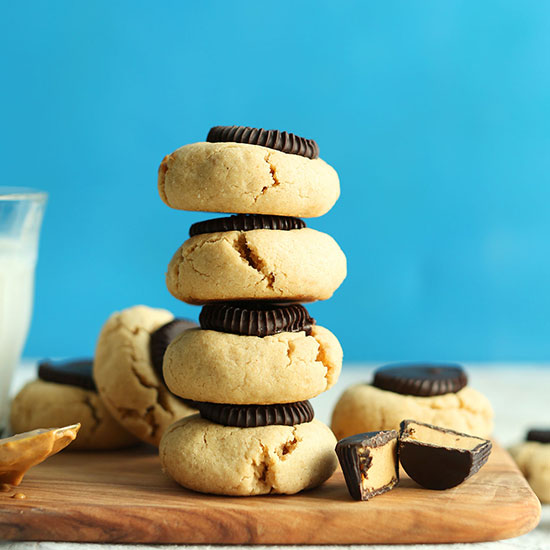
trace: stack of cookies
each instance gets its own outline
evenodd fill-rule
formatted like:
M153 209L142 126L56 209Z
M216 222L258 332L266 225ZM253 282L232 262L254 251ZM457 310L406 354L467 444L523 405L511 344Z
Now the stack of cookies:
M302 218L321 216L331 208L339 196L339 181L335 170L318 157L318 145L311 140L283 132L234 126L211 128L206 141L185 146L165 158L159 168L158 190L165 204L176 209L236 214L193 224L189 238L175 254L168 267L167 288L178 300L202 306L200 328L187 330L170 343L164 355L163 371L166 384L173 393L190 402L201 413L177 421L166 430L160 442L160 457L164 470L183 486L201 492L230 495L291 494L323 483L336 469L335 438L328 427L314 419L310 399L330 388L337 381L342 365L342 348L330 331L316 324L301 302L329 299L346 276L346 258L332 237L306 227Z

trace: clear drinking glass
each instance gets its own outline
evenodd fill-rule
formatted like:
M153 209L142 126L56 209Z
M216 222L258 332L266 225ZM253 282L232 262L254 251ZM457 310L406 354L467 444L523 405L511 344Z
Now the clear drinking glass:
M47 199L47 193L27 188L0 187L0 435L5 429L7 422L9 398L8 394L14 370L20 360L31 320L34 291L34 274L37 257L39 237L43 215Z

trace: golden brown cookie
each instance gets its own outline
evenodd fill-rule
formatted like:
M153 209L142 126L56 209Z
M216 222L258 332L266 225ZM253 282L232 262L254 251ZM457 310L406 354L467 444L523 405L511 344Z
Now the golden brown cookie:
M77 439L70 445L69 450L102 450L123 448L137 443L139 440L122 427L110 414L96 392L75 386L36 380L25 385L15 397L11 406L11 426L14 433L26 432L40 428L50 428L56 426L66 426L80 422L81 426Z
M126 429L145 442L157 445L165 429L176 420L196 412L171 393L160 378L152 365L149 346L151 334L159 328L173 320L174 316L168 310L156 309L145 306L135 306L119 312L113 313L102 328L97 344L93 372L95 382L102 399L110 412Z
M487 398L477 391L467 386L456 393L449 393L436 396L424 397L405 395L383 390L367 384L359 384L348 388L340 398L334 409L332 417L332 428L337 438L341 439L358 433L382 430L399 430L400 421L410 419L485 438L490 436L493 426L493 410Z
M192 329L185 332L171 343L164 356L164 375L167 385L174 394L191 400L238 404L262 404L285 403L307 400L327 390L336 383L341 369L343 353L340 344L334 335L325 328L315 325L310 336L306 336L304 332L286 332L264 337L235 335L211 330Z
M550 443L543 443L535 441L526 441L510 448L509 451L540 501L544 503L550 503Z
M170 207L183 210L237 213L253 213L310 217L320 216L329 211L338 198L340 192L338 175L334 169L321 159L311 159L298 155L280 152L263 146L228 142L217 143L199 142L182 147L164 158L159 168L158 187L161 198Z
M174 255L169 265L166 279L168 290L178 299L191 304L200 304L212 301L245 300L255 299L309 302L329 299L346 277L346 258L336 242L329 235L307 228L289 231L273 230L230 231L197 235L187 240Z
M320 485L332 475L337 465L335 450L336 440L328 427L316 420L294 426L282 426L278 425L249 428L229 427L213 423L197 415L182 419L168 428L161 441L159 451L161 463L164 471L184 487L201 492L228 495L243 496L273 493L291 494Z

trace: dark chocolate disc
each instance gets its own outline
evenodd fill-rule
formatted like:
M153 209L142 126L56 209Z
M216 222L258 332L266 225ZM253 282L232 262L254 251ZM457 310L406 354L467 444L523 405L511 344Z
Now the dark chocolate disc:
M197 324L189 320L177 318L162 326L150 335L150 353L152 365L159 376L163 381L163 358L168 345L178 336L183 332L191 328L198 328Z
M79 359L59 362L45 361L39 363L38 370L38 378L45 381L80 387L92 391L97 391L95 383L92 376L93 368L93 359Z
M259 229L280 230L288 230L301 229L306 227L305 222L299 218L288 216L283 216L256 214L238 214L225 217L217 218L195 223L190 228L189 233L191 237L201 234L231 231L247 231Z
M268 130L242 126L216 126L210 129L207 138L207 142L232 142L258 145L281 151L281 152L299 155L312 159L319 158L319 149L318 145L314 140L301 137L291 133L283 132L276 130Z
M195 404L202 417L213 422L227 426L232 426L246 428L273 425L284 425L291 426L312 421L314 417L313 407L308 400L294 403L263 405L244 405L220 404L204 402Z
M312 327L315 323L304 306L295 303L283 304L256 301L250 302L216 302L203 306L199 318L200 325L202 329L212 330L234 334L263 337L283 332L294 332L305 331L307 335L311 334Z
M461 366L453 364L441 364L420 363L416 364L394 364L383 367L376 371L372 385L381 389L401 394L427 397L457 392L467 385L467 375Z
M550 443L550 429L531 429L527 434L526 440L533 441L543 443Z

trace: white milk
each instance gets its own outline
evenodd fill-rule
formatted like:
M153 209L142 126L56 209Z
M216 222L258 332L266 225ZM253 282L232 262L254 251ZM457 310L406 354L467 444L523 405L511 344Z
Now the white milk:
M0 238L0 422L7 417L8 395L13 372L20 358L29 327L32 309L34 289L34 271L36 260L35 245L32 241L28 247L23 242L5 238ZM4 426L0 426L1 433Z

